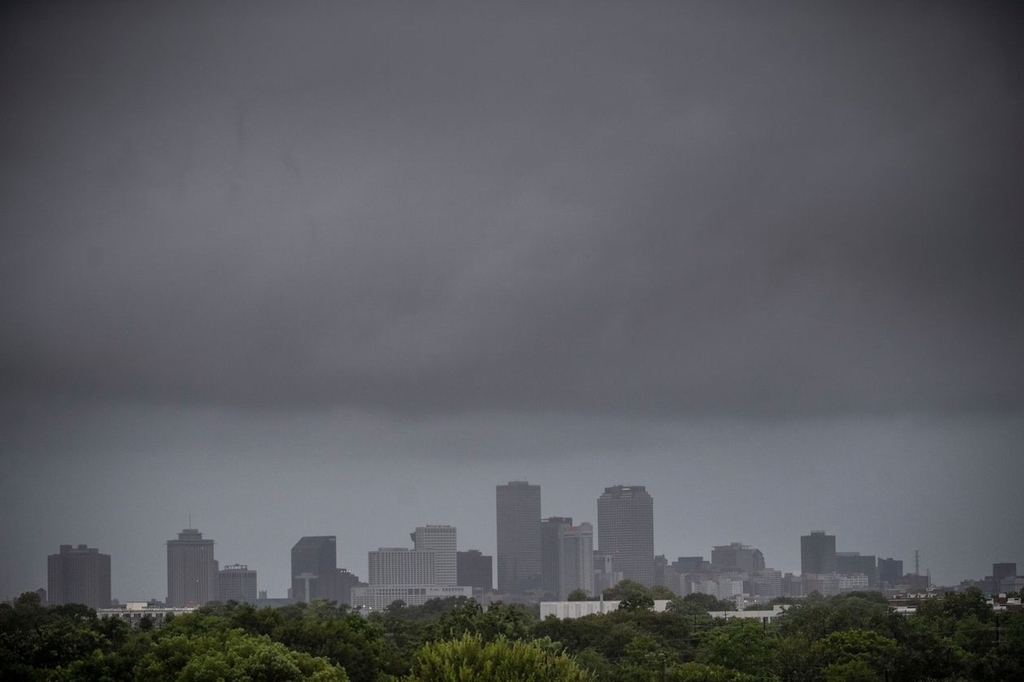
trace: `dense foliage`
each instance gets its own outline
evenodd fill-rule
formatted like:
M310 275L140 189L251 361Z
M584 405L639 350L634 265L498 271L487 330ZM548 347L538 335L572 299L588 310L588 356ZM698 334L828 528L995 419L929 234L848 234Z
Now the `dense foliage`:
M665 613L651 611L652 594L627 584L621 594L628 608L573 620L539 619L535 607L497 603L486 609L465 598L433 601L419 608L398 604L367 617L327 602L258 609L242 603L212 604L190 615L173 618L160 629L132 629L119 620L101 618L84 606L43 607L34 593L23 595L14 606L0 606L0 680L107 681L270 682L299 680L369 682L514 681L733 682L778 681L811 682L1001 681L1024 679L1024 613L995 613L979 592L973 590L921 603L915 616L896 615L878 593L854 593L831 598L813 597L797 602L777 624L735 618L714 620L706 614L714 599L696 595L675 599Z

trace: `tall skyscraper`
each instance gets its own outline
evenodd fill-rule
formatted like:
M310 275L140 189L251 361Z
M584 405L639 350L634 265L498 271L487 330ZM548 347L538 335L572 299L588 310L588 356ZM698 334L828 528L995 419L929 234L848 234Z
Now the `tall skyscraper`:
M589 596L594 594L593 528L591 523L582 523L578 526L563 526L558 534L557 564L559 569L558 592L558 600L565 600L570 592L582 588Z
M249 569L246 565L235 564L226 566L218 572L217 593L217 600L224 602L231 601L255 603L257 596L257 571Z
M653 499L643 486L617 486L607 487L598 500L598 533L599 551L612 556L614 571L622 573L624 579L632 580L648 587L654 586L654 544Z
M801 574L806 575L811 574L820 575L833 574L837 572L836 555L836 536L828 535L823 530L815 530L809 535L801 537Z
M541 543L540 539L541 495L539 485L531 485L525 481L514 481L504 485L496 485L497 567L498 590L509 592L520 592L541 588Z
M308 602L314 599L326 599L334 597L327 588L337 568L336 536L303 536L291 549L291 574L292 578L291 595L295 601Z
M489 555L483 555L480 550L457 551L457 584L483 590L493 590L493 558Z
M457 551L456 528L448 525L428 525L419 527L411 534L415 550L424 551L433 551L435 557L434 584L446 586L457 586L457 564L456 557Z
M572 527L572 517L550 517L541 521L541 563L542 587L545 593L550 593L553 598L558 598L559 591L560 567L558 561L559 553L559 534L562 530Z
M111 560L110 555L100 553L98 549L81 544L75 546L61 544L59 554L48 555L47 598L51 605L72 604L83 604L92 608L109 608L111 604Z
M216 598L216 591L218 568L214 555L214 541L210 539L203 539L203 534L196 529L184 529L175 540L167 541L167 578L168 588L167 605L173 607L201 606Z

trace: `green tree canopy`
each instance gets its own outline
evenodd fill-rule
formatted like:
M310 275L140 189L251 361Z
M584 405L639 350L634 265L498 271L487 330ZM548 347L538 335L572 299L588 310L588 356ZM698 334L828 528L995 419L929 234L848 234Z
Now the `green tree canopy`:
M404 679L409 682L590 682L591 674L566 655L554 653L537 642L525 641L510 641L504 637L487 643L478 635L467 634L458 639L438 641L425 645L416 655L410 675Z

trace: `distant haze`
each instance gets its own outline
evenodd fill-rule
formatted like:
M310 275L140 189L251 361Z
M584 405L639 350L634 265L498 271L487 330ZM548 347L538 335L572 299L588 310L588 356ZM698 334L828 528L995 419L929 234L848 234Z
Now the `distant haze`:
M606 485L641 484L654 496L656 553L710 556L711 546L739 541L761 548L770 567L799 571L799 535L821 528L837 536L838 549L912 561L914 549L939 583L984 576L998 560L1024 563L1020 478L1024 430L1024 54L1020 3L599 3L419 4L314 3L10 4L0 10L0 443L0 599L46 585L46 557L64 543L88 543L112 555L113 595L123 600L166 596L166 543L189 522L215 540L219 562L249 564L272 596L285 595L290 547L303 535L337 534L340 564L365 579L367 550L409 544L408 533L425 522L457 525L460 548L495 553L494 486L518 478L542 485L542 513L596 523L596 499Z

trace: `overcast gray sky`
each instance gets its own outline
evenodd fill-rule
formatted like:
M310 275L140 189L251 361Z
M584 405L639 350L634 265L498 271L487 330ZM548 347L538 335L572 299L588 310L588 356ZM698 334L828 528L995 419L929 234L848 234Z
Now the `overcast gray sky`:
M523 477L542 486L544 514L596 521L596 498L607 484L646 484L656 500L656 550L672 559L736 540L759 546L774 568L799 570L799 536L815 528L837 533L839 549L911 560L915 548L936 579L950 583L987 574L994 561L1024 561L1020 480L1024 434L1024 67L1020 3L221 3L8 3L0 16L0 461L6 486L0 501L0 598L45 585L45 558L63 543L89 543L112 555L114 597L165 597L165 543L189 521L216 540L219 561L249 563L271 595L284 595L290 548L302 534L337 534L340 563L365 578L367 550L408 543L408 532L422 523L454 523L461 548L494 552L494 485Z

